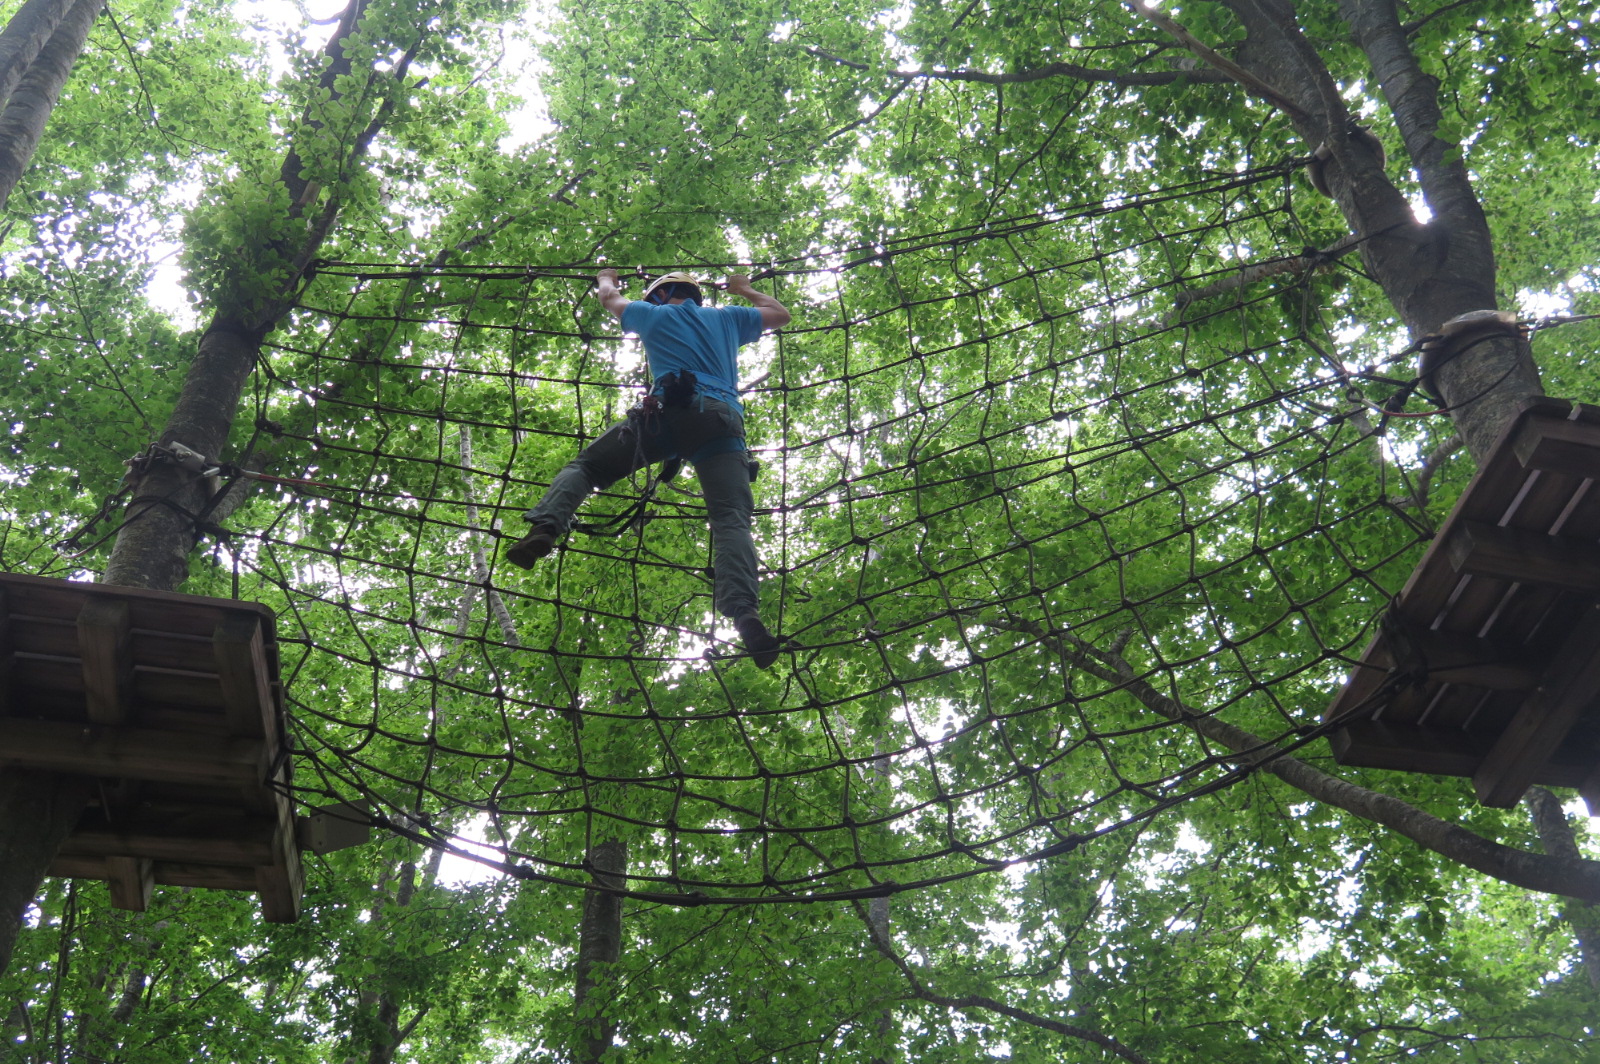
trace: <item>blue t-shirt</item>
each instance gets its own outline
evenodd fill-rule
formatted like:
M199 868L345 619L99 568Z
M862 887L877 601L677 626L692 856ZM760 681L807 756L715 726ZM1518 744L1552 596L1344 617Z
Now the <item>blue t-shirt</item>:
M627 305L620 320L624 330L638 335L643 343L653 379L684 368L694 373L701 393L725 402L743 413L738 397L737 349L758 339L763 331L761 312L757 308L745 306L703 307L691 302L657 305L635 300Z

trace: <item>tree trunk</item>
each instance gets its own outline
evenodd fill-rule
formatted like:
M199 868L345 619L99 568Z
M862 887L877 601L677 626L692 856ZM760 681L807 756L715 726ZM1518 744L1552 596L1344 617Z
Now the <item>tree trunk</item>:
M406 1024L400 1022L401 1002L390 987L362 994L363 1005L374 1009L373 1037L366 1053L365 1064L394 1064L398 1051L427 1013L430 1006L420 1005ZM399 884L396 890L395 905L401 908L409 908L418 891L435 887L443 855L443 850L435 849L428 852L427 862L421 870L421 882L417 879L418 868L414 861L407 860L401 866ZM374 905L371 923L372 927L383 928L392 918L382 900L382 884L380 884L379 899ZM355 1053L346 1058L354 1063L360 1059ZM387 963L388 957L375 957L379 963ZM384 940L391 940L393 935L385 935Z
M90 788L87 779L21 770L0 770L0 853L6 858L0 862L0 971L7 969L23 918L36 897L39 884L62 841L69 835L89 798Z
M1324 171L1329 189L1355 236L1362 238L1361 255L1415 341L1437 333L1441 325L1460 314L1496 308L1496 268L1488 224L1456 146L1436 136L1442 120L1436 80L1426 75L1412 52L1393 0L1342 0L1339 7L1387 100L1432 217L1424 223L1385 172L1384 162L1365 140L1349 135L1355 124L1331 74L1313 45L1302 35L1290 0L1223 0L1247 31L1236 57L1241 66L1292 106L1286 113L1310 148L1326 145L1332 155ZM1441 366L1433 380L1474 460L1482 464L1504 425L1525 399L1543 393L1526 341L1511 335L1495 335L1467 346Z
M1524 799L1547 855L1567 860L1580 860L1581 854L1574 833L1558 798L1545 787L1531 787ZM1568 900L1564 906L1564 914L1574 933L1587 977L1592 988L1600 992L1600 909L1591 903Z
M0 35L0 108L2 110L21 79L72 5L73 0L30 0L13 15Z
M20 76L0 115L0 207L4 205L32 158L50 114L93 25L106 0L75 0L35 57ZM0 78L10 78L12 71L0 71Z
M891 763L880 741L874 741L874 759L865 766L863 772L863 783L871 798L875 813L881 815L891 808ZM891 928L891 897L883 896L869 899L866 906L865 917L870 940L887 954L892 941ZM895 1015L892 1004L887 1003L877 1017L876 1030L882 1050L869 1064L893 1064L894 1049Z
M171 591L180 587L187 576L187 557L204 531L206 479L168 459L151 460L140 478L101 581L107 584ZM244 387L259 355L261 342L280 311L285 290L271 293L261 318L248 322L219 313L204 334L160 444L180 443L210 460L222 456ZM34 897L48 865L88 800L87 784L57 779L48 788L59 804L48 821L31 806L24 788L0 789L0 852L8 857L0 873L0 971L4 970L21 917ZM0 204L25 166L67 74L105 0L76 0L0 117L0 145L16 144L32 130L21 161L7 183L5 165L15 159L0 159ZM367 0L351 0L325 53L337 69L346 62L342 43L353 31ZM332 196L319 225L311 228L298 257L308 261L331 226L338 200ZM351 140L344 168L353 169L375 134L384 110ZM291 144L282 171L294 171L291 189L298 188L297 209L309 198L299 156ZM383 76L403 77L410 57ZM33 123L30 129L12 128L25 117ZM54 79L48 93L41 84L48 72ZM329 86L333 100L342 95Z
M891 899L886 896L869 899L866 909L866 920L871 940L875 942L891 943ZM876 1033L883 1050L872 1058L871 1064L893 1064L891 1055L895 1030L895 1017L893 1007L886 1004L877 1017Z
M205 481L195 473L168 460L151 461L127 510L126 523L118 535L102 579L103 583L173 591L186 580L188 559L201 532L195 526L207 503ZM257 359L264 330L248 328L243 322L218 318L204 334L160 443L167 446L178 442L209 459L217 459L223 450L245 385Z
M580 940L576 967L574 1006L579 1032L575 1056L577 1064L595 1064L612 1044L616 1025L608 1016L611 993L601 985L607 973L599 966L613 964L620 959L622 943L622 896L598 891L590 891L585 896L580 929ZM624 886L627 866L627 847L624 841L612 840L596 844L590 848L587 860L598 885L619 889Z

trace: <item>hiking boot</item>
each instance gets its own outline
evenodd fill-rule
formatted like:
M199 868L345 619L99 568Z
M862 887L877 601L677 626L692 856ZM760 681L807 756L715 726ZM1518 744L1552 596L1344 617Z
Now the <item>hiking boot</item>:
M555 528L541 523L535 523L524 537L506 550L505 555L506 560L522 569L531 569L537 561L551 553L559 534Z
M776 662L781 644L781 640L772 634L757 615L752 613L737 619L734 623L745 649L757 667L763 670L769 668Z

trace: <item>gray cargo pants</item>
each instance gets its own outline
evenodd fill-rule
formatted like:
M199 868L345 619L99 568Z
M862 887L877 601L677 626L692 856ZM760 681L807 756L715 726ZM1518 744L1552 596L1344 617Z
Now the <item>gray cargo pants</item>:
M693 462L708 511L714 546L715 606L732 620L758 611L758 563L751 532L753 501L749 469L742 441L736 449L718 449L731 440L743 441L742 415L722 401L696 395L688 407L666 407L654 412L633 411L583 450L557 474L539 503L525 514L529 522L547 525L562 534L569 530L576 509L590 493L604 489L641 468L677 455Z

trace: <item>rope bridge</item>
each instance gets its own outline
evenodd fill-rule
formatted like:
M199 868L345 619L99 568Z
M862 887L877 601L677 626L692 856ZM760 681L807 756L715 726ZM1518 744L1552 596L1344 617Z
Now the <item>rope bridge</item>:
M793 325L743 354L749 441L763 467L755 486L764 618L788 640L777 669L756 671L713 608L706 514L690 477L656 485L647 472L592 499L580 514L592 527L526 573L498 559L556 470L635 402L644 382L641 353L589 295L596 266L428 266L323 262L254 381L255 433L237 465L283 472L227 515L209 566L185 590L263 600L277 610L303 801L368 797L391 829L531 878L587 885L584 853L607 838L629 842L628 892L681 905L865 897L934 884L1070 851L1242 779L1250 769L1190 727L1196 717L1218 717L1274 746L1323 757L1314 723L1427 534L1419 485L1400 474L1421 464L1423 422L1387 422L1379 403L1399 388L1379 359L1335 354L1336 292L1365 283L1334 255L1306 251L1281 166L933 234L880 233L851 247L808 247L755 271L795 313ZM744 270L730 263L678 262L639 272Z

